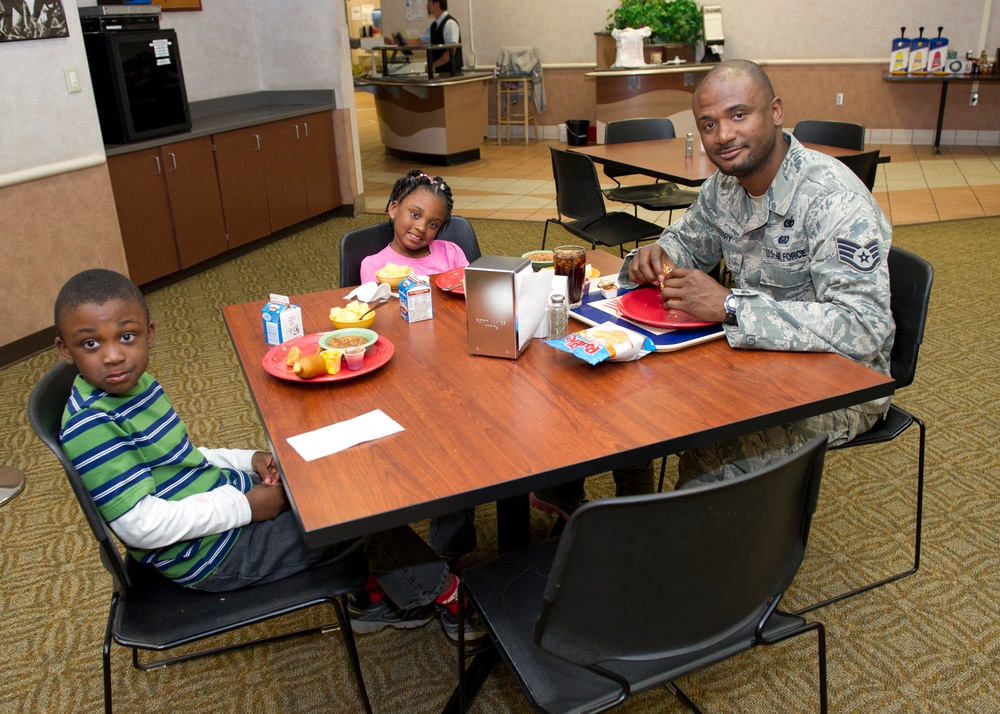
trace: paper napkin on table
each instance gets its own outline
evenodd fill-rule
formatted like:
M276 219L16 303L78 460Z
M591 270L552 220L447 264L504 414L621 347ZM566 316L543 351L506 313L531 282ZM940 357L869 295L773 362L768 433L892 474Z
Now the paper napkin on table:
M345 299L355 299L361 302L369 303L381 299L386 299L390 297L391 293L391 289L389 285L385 283L369 282L361 285L355 288L345 296Z
M403 427L380 410L375 410L360 416L288 438L288 443L308 462L343 450L355 445L403 431Z

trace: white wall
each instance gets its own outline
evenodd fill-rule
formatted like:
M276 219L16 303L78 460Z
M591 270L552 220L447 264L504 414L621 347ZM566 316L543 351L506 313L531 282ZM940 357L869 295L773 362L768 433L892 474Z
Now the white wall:
M103 143L91 89L89 73L75 0L63 0L70 37L0 43L0 147L0 176L45 166L103 154ZM83 91L73 94L68 93L64 70L65 66L77 66Z
M1000 4L992 14L984 45L979 38L985 8L990 9L994 0L880 0L844 0L824 3L795 0L709 0L703 4L722 5L727 57L765 59L838 58L880 58L889 56L891 40L898 35L900 26L907 26L907 36L916 36L918 26L925 26L924 36L936 36L939 25L962 57L967 49L981 50L984 46L993 57L1000 44ZM467 47L471 41L479 65L493 63L501 47L520 45L538 46L544 63L593 63L596 54L592 34L605 28L609 9L619 5L615 0L501 0L449 0L449 10L460 22ZM405 0L381 0L384 32L400 29L416 37L427 23L405 23Z

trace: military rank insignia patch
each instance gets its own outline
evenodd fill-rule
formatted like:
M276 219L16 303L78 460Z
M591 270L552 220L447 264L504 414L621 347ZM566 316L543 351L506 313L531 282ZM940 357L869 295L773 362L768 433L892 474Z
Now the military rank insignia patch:
M873 272L880 263L880 254L877 240L872 240L863 245L845 238L837 238L839 261L861 272Z

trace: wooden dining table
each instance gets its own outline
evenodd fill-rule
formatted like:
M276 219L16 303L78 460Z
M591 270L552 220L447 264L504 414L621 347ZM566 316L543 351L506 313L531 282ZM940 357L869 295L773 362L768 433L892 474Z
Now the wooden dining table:
M704 151L697 151L693 157L684 157L686 138L679 138L602 145L568 146L568 150L590 156L595 163L604 164L609 163L620 164L634 170L635 173L686 186L698 187L718 170ZM862 153L856 150L811 143L802 143L805 147L835 157Z
M496 500L501 551L527 542L528 492L892 394L894 380L835 354L734 350L722 339L674 352L655 352L633 362L592 365L536 339L516 360L469 354L464 296L433 287L433 319L410 323L401 317L395 300L378 310L373 327L395 350L384 366L360 376L325 383L271 376L261 364L271 347L265 343L261 317L262 301L225 306L222 313L295 513L310 546L319 546ZM287 438L381 409L404 430L307 462L289 443ZM328 332L330 307L345 305L346 288L292 296L302 309L305 333ZM604 275L615 274L622 260L601 250L590 252L588 260Z

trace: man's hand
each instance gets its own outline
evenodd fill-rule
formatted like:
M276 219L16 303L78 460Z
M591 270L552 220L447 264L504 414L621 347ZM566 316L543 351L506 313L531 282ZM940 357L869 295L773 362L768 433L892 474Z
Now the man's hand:
M258 451L253 454L252 461L252 467L261 479L262 483L267 486L273 486L280 483L280 473L277 468L273 455L267 452Z
M629 266L629 278L638 285L649 284L661 285L665 273L673 270L676 266L660 245L652 244L640 248L633 257Z
M289 506L283 488L279 485L272 486L256 485L245 495L251 507L251 521L257 521L272 520Z
M722 322L725 317L724 299L730 291L704 272L693 269L673 268L662 284L661 295L665 308L681 310L697 318L708 321Z

